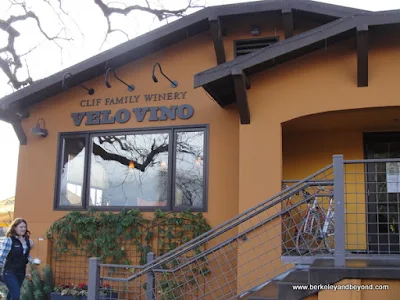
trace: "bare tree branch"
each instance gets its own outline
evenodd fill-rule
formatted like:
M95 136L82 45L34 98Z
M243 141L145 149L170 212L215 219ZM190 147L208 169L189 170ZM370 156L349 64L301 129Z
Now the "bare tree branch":
M10 5L7 11L11 13L22 12L21 14L13 15L0 20L0 31L4 32L8 35L7 46L0 48L0 64L0 70L6 75L9 80L9 84L16 90L33 83L33 80L28 73L27 77L23 79L18 78L17 74L19 70L26 69L28 65L24 66L21 62L21 58L36 50L41 43L21 55L16 48L16 38L23 38L15 25L19 22L25 22L30 19L35 21L36 26L42 36L48 41L52 42L60 49L62 58L62 52L65 47L58 42L64 41L69 42L73 40L71 31L68 26L64 21L63 17L66 17L73 21L83 38L84 36L75 20L69 15L67 10L63 6L63 0L43 0L50 7L51 11L57 18L55 28L62 27L57 34L53 36L45 29L43 20L33 10L37 2L33 1L32 8L28 8L27 4L28 0L8 0ZM189 9L203 7L205 6L196 5L195 0L188 0L187 4L183 7L178 9L172 9L164 8L159 2L155 4L148 0L144 0L146 4L140 5L129 5L123 1L111 1L106 3L105 0L93 0L93 4L99 7L107 22L107 30L101 48L102 48L109 35L115 32L122 33L128 41L130 36L121 28L112 28L111 15L121 15L126 16L135 11L151 14L160 21L167 20L171 17L181 17L185 15ZM78 5L76 9L80 9Z
M187 11L191 8L204 7L202 6L193 5L192 0L189 0L187 5L183 8L174 10L167 9L162 7L161 9L156 8L152 7L149 1L145 1L147 6L136 5L132 5L128 6L123 3L110 2L106 4L101 0L93 0L96 5L100 8L107 22L107 31L104 40L100 47L101 50L109 35L114 32L120 32L124 34L129 41L129 36L123 30L119 29L112 29L111 22L110 18L112 14L118 14L126 16L133 11L139 11L148 13L153 15L158 18L159 21L166 20L171 17L180 17L184 16ZM109 5L114 4L124 4L126 8L120 8Z
M126 16L133 11L141 11L149 13L157 16L160 21L171 16L183 16L186 11L190 8L191 0L186 8L176 10L160 9L155 9L150 7L146 7L138 5L134 5L128 6L123 9L114 7L110 7L101 0L94 0L95 4L101 9L105 17L109 19L110 15L114 13L121 14Z
M4 72L13 88L18 89L22 87L33 83L33 80L30 76L28 71L28 77L24 80L19 80L17 77L17 73L23 66L21 60L22 55L18 54L15 46L15 42L16 38L20 36L20 32L16 29L15 30L14 24L18 22L25 21L29 19L34 19L38 28L41 33L47 40L55 42L59 46L56 41L60 39L70 41L70 38L61 37L60 33L54 36L49 36L43 29L39 17L32 11L28 11L24 3L13 2L12 5L19 5L25 10L25 14L16 16L12 15L6 20L0 20L0 29L8 34L8 42L6 47L0 49L0 54L5 53L11 54L12 58L10 59L4 59L0 57L0 69Z
M119 162L121 164L127 166L132 162L133 162L134 166L134 168L139 170L142 172L146 171L147 166L151 164L152 163L154 158L160 153L162 153L168 151L168 144L155 147L151 151L146 157L142 164L137 161L133 160L132 161L123 156L119 155L120 154L111 153L107 151L95 143L93 143L93 154L99 156L104 160Z

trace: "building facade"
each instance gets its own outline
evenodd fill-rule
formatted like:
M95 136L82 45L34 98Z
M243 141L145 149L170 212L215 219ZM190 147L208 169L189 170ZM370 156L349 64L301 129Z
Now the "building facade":
M0 100L0 118L12 123L21 143L18 167L17 189L14 215L27 218L34 238L44 237L50 225L68 212L89 210L118 211L124 208L137 208L151 215L156 208L168 211L201 211L213 228L281 192L282 182L300 180L332 163L332 155L342 154L346 160L383 159L400 158L400 111L397 81L400 44L399 31L399 11L374 13L310 1L261 1L205 9L125 43L51 76ZM357 166L359 183L351 192L354 205L346 208L346 249L368 254L374 248L379 254L398 255L399 240L390 236L367 216L386 219L386 227L393 223L393 233L398 233L399 200L371 205L368 182L364 180L365 170ZM281 273L285 263L275 249L281 248L282 239L276 237L257 251L270 253L262 259L272 261L269 277ZM243 279L250 273L256 285L267 278L260 276L262 270L251 272L259 262L255 261L237 269L237 286L253 287ZM37 255L43 260L49 260L45 239ZM271 220L268 226L282 230L281 218ZM400 192L394 187L384 196L395 199ZM250 258L237 255L238 267ZM377 173L387 173L390 165Z

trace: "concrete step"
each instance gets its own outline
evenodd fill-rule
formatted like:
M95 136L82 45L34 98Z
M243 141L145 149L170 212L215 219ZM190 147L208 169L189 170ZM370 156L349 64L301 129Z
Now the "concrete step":
M346 260L344 267L335 267L333 259L317 259L310 265L298 265L293 269L276 277L272 281L258 287L239 300L300 300L317 293L319 290L295 290L292 286L299 285L309 286L309 284L317 285L318 284L333 284L345 278L352 279L352 278L361 279L400 279L400 259L393 258L389 260L377 259L356 259Z
M341 267L335 267L333 259L321 259L315 260L313 264L310 267L309 278L309 282L313 284L331 284L339 281L345 278L350 279L400 279L400 259L386 259L388 260L378 259L354 259L345 261L345 266Z
M261 289L258 291L254 292L247 296L247 298L243 298L241 299L254 300L277 300L278 294L278 281L273 280Z
M309 290L297 290L293 289L293 286L303 285L308 287L309 281L309 271L308 267L303 269L296 269L284 278L278 282L278 300L285 299L295 300L299 299L299 300L304 298L315 293L317 291Z

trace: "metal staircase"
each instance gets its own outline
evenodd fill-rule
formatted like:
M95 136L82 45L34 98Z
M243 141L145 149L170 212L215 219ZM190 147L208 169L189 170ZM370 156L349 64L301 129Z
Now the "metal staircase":
M180 299L184 300L197 299L246 299L250 300L301 299L319 291L318 289L298 290L295 286L314 284L332 284L350 276L382 276L381 272L386 272L384 277L398 278L400 265L395 261L386 265L376 265L375 272L363 272L366 263L355 260L345 260L345 220L344 193L345 163L342 155L336 155L332 164L285 189L269 199L231 219L217 227L160 257L152 259L152 253L148 257L148 264L141 266L127 266L100 264L96 259L90 259L89 280L89 292L88 299L98 299L100 283L118 284L119 299ZM299 244L299 230L309 208L308 204L318 197L320 208L326 208L332 196L334 199L335 222L334 251L330 252L316 239L312 245L306 244L306 251L298 251L303 246ZM321 187L333 187L333 195L321 193ZM310 265L303 265L310 256L319 257ZM290 264L282 262L285 257L292 259Z
M387 279L391 280L396 279L400 279L400 261L397 259L388 260L369 258L364 259L352 259L347 261L344 267L335 267L333 261L329 259L318 259L311 265L300 265L292 269L288 272L271 280L266 284L252 290L244 296L239 298L246 300L273 300L296 299L303 299L320 291L332 289L334 284L344 279Z

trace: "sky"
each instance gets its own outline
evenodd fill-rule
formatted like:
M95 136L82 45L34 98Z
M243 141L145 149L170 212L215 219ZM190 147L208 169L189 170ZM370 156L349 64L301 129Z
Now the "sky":
M35 1L35 13L42 17L42 26L50 36L58 33L60 28L56 25L62 21L66 24L71 33L76 39L72 42L60 43L62 50L53 43L44 41L38 34L35 23L20 23L17 28L21 33L21 37L16 40L19 53L24 53L40 44L37 49L26 56L29 67L29 73L34 80L44 78L101 52L113 47L127 40L123 34L113 33L103 45L104 35L107 29L105 20L100 11L94 4L92 0L79 0L80 9L76 10L73 6L66 6L76 1L64 1L63 9L69 13L75 22L68 18L56 19L44 1L26 0L28 4ZM19 142L11 125L0 120L0 200L15 196L19 147ZM143 13L134 12L127 17L116 17L112 19L113 26L124 29L130 39L165 24L154 20L153 16ZM321 2L375 11L400 9L400 0L319 0ZM0 98L13 92L8 84L5 75L0 72ZM7 1L2 0L0 4L0 20L5 19L14 12L8 8ZM245 0L205 0L207 6L235 3L250 2ZM167 4L167 8L182 7L188 0L158 0ZM7 36L0 30L0 49L7 44ZM134 0L126 0L127 3L134 3ZM88 18L87 12L92 12ZM23 76L24 72L19 73Z

